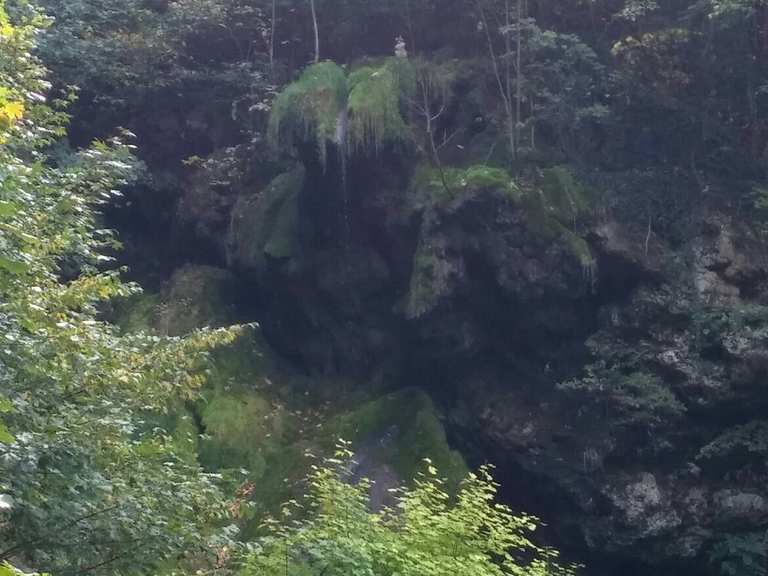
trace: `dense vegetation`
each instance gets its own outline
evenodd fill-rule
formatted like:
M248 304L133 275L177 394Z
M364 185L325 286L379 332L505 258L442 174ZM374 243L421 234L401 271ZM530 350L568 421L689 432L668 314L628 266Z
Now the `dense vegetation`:
M30 52L46 20L30 6L16 6L11 20L0 10L2 74L1 190L0 251L3 349L0 370L2 384L0 434L3 561L22 558L56 573L90 572L114 563L142 571L186 552L206 553L216 520L225 517L223 498L213 478L181 456L175 442L158 424L169 404L197 394L209 349L232 340L235 332L199 332L185 339L125 336L99 318L98 309L105 301L137 291L135 286L121 282L119 272L108 269L115 236L97 225L97 210L127 183L136 165L129 146L116 139L95 144L75 154L63 148L54 155L54 144L66 131L65 101L51 97L44 69Z
M768 1L745 0L0 0L0 575L15 569L65 574L520 574L572 574L576 569L531 534L541 523L507 504L546 516L548 538L595 573L755 575L766 573L768 425L765 421L768 325ZM490 478L487 460L498 463L501 489Z

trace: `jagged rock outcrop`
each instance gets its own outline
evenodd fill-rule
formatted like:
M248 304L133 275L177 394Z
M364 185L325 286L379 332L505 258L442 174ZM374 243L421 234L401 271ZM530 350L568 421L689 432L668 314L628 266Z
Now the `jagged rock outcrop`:
M682 245L626 222L573 209L577 202L544 187L538 198L516 188L497 172L451 172L448 190L435 178L416 174L408 187L398 190L350 178L348 192L355 202L345 204L333 176L310 166L301 183L290 188L292 226L282 226L283 218L265 216L281 210L275 185L248 199L235 211L231 249L237 267L271 295L267 324L279 350L324 373L376 373L390 385L418 385L428 390L448 414L452 439L472 458L497 462L510 499L544 516L563 547L590 560L594 573L654 564L657 570L717 570L726 542L750 542L766 525L764 414L768 399L761 391L768 368L768 312L761 297L768 273L763 238L722 211L695 215L698 231ZM311 210L321 200L350 210L337 216L335 233L328 228L328 213ZM276 253L274 245L292 247Z
M541 495L540 514L557 518L556 527L566 534L580 534L587 548L624 557L628 567L646 561L661 567L685 566L716 570L723 541L750 541L756 531L765 530L765 465L761 419L768 404L764 391L768 318L755 289L765 276L764 247L747 228L736 225L722 213L706 216L700 234L679 249L658 245L647 252L643 242L621 239L615 222L596 227L599 272L595 329L584 341L590 353L585 372L564 382L545 377L535 391L515 373L501 370L486 378L485 385L463 387L463 399L454 411L455 422L469 435L484 436L493 453L511 469L528 477L528 488ZM544 497L557 496L557 506L549 506ZM624 276L625 283L609 276L619 273Z

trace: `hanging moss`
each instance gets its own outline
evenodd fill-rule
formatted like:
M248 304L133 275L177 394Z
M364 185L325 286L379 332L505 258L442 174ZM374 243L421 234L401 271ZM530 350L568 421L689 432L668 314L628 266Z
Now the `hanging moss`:
M404 141L410 138L410 131L401 112L403 101L413 90L413 76L409 62L396 59L388 59L382 66L363 66L353 71L348 78L349 96L347 105L348 117L348 145L352 151L373 149L377 152L383 143L390 142Z
M270 120L269 133L274 143L281 145L291 145L298 141L315 140L322 162L326 159L328 142L339 142L339 134L341 115L346 111L347 91L347 83L344 70L335 63L328 61L315 64L307 68L297 81L287 86L274 103Z
M327 145L332 142L342 147L345 152L378 151L385 142L407 141L412 136L402 113L406 100L414 90L415 82L412 67L408 61L390 58L375 64L368 64L355 69L347 80L344 70L333 62L325 62L309 66L297 81L285 88L273 106L269 131L273 142L279 145L292 145L299 141L315 140L322 163L327 159Z

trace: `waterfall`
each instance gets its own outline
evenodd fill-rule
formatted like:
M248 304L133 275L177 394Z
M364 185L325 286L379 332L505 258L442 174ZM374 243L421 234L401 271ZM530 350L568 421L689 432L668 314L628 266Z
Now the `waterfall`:
M348 114L345 106L339 112L337 118L335 136L334 141L338 148L340 157L341 170L342 200L343 204L342 209L344 221L344 240L345 246L349 247L351 236L350 213L350 204L347 177L347 159L348 137Z

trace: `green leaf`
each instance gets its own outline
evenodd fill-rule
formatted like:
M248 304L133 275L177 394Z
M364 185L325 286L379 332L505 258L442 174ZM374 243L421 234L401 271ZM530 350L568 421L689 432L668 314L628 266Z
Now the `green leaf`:
M0 422L0 443L5 444L10 444L15 443L16 439L10 432L4 423ZM2 576L2 572L0 572L0 576Z
M0 255L0 270L4 270L12 274L16 275L20 275L24 273L29 269L26 263L11 260Z
M11 216L17 212L19 208L16 204L10 202L4 201L0 201L0 218Z

